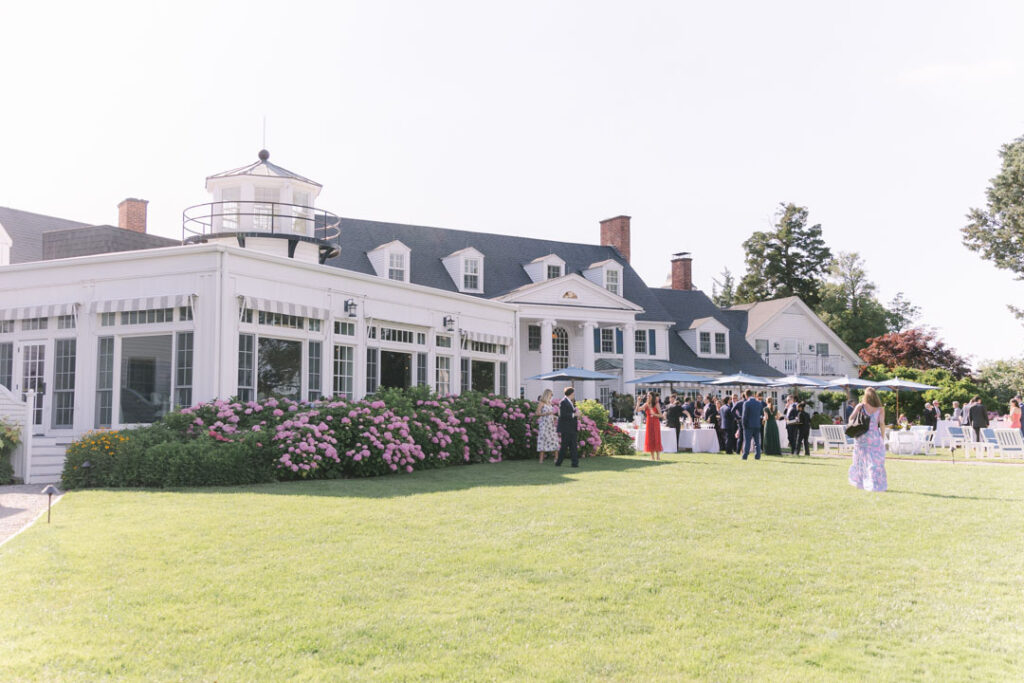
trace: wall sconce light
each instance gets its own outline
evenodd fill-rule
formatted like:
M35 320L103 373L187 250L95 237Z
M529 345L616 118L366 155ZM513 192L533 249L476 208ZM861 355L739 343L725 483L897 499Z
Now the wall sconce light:
M454 331L454 325L455 321L453 316L445 315L442 322L443 327L446 331L450 332Z
M353 299L349 299L344 302L344 311L349 318L353 318L357 317L357 302Z

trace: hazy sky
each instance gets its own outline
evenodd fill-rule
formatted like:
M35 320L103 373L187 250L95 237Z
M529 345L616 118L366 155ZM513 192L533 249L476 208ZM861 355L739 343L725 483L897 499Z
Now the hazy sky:
M1021 355L1024 332L1004 304L1024 305L1024 286L961 246L959 229L999 168L998 148L1024 133L1024 3L1016 1L600 2L447 2L99 2L4 3L0 9L0 205L86 222L117 224L116 203L128 196L148 199L150 232L180 238L182 208L207 201L205 176L257 160L264 116L270 160L325 185L318 205L343 216L597 243L599 220L620 214L632 215L632 264L650 285L663 285L673 251L693 252L695 285L707 291L724 266L739 276L744 270L741 244L753 231L767 228L780 201L806 205L833 251L859 251L884 302L902 290L950 345L977 360Z

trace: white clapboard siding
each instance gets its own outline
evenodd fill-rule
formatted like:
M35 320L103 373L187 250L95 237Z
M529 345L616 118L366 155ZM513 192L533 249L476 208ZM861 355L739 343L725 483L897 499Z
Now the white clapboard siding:
M21 442L11 455L11 460L14 470L15 480L26 481L26 464L28 460L27 456L32 446L32 439L31 430L24 428L29 420L29 404L21 399L20 395L14 393L0 384L0 418L9 423L21 425L22 429Z
M29 475L25 481L32 484L41 483L56 483L60 481L65 459L66 449L70 442L70 438L60 438L36 436L33 438L31 462Z

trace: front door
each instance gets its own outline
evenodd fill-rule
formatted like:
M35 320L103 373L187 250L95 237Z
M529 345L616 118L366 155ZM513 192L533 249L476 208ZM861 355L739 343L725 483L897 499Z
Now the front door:
M46 350L46 344L39 342L30 342L22 345L22 377L21 390L24 394L30 391L36 391L35 404L33 410L33 425L43 425L44 405L46 398L45 372Z

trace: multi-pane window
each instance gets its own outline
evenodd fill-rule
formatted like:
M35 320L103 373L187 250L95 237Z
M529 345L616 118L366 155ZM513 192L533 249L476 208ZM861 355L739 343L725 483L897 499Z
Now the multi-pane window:
M451 366L451 358L446 356L437 356L435 360L436 362L436 382L435 389L437 394L442 395L448 395L451 391L451 384L450 380Z
M505 354L507 350L507 346L502 344L498 344L487 342L483 342L474 340L464 339L462 345L463 349L481 353L500 354Z
M378 384L378 349L368 348L366 351L366 393L373 393L377 390Z
M508 366L507 362L499 362L498 393L501 396L508 396Z
M620 274L618 270L612 269L605 270L605 279L606 289L612 293L618 295L620 292Z
M448 336L437 335L435 339L435 343L437 347L446 348L451 348L452 344L452 338Z
M555 371L565 369L569 364L569 350L568 333L563 327L556 327L553 332L552 349L552 370Z
M173 308L163 308L161 309L156 309L125 311L121 313L121 324L127 325L146 324L173 322Z
M416 382L417 386L428 386L427 369L427 361L428 359L427 354L423 353L416 354L417 368L417 378Z
M318 332L322 330L322 321L319 319L310 318L308 321L308 330Z
M13 384L13 342L9 342L0 344L0 385L12 390Z
M599 401L608 411L612 410L611 399L611 388L606 386L599 387Z
M192 400L194 337L192 332L181 332L177 334L175 393L174 402L177 407L186 407L192 405Z
M22 345L22 359L23 363L22 374L23 392L36 391L32 424L37 425L43 425L43 401L45 386L46 345L41 343Z
M727 351L726 344L726 333L716 332L715 335L715 353L718 355L726 355Z
M405 253L389 253L389 259L388 278L392 280L402 281L406 281L405 272Z
M222 203L221 207L222 217L222 228L228 230L237 230L239 226L238 207L238 203L240 199L240 188L237 187L233 188L226 188L222 190Z
M634 343L635 353L645 355L648 353L647 346L648 339L647 330L635 330L635 338Z
M699 332L699 343L700 353L705 354L711 354L711 338L709 332Z
M253 206L253 225L255 230L268 231L272 231L275 227L276 220L274 216L275 210L274 203L279 202L279 190L276 188L269 188L257 187L255 190L255 198L256 202Z
M178 317L179 321L189 321L193 320L194 316L193 310L191 306L180 306L179 309L179 313Z
M6 334L14 332L15 321L11 320L4 320L0 322L0 333Z
M305 317L260 310L258 313L258 323L261 325L273 326L291 329L305 329Z
M23 331L45 330L48 326L48 318L42 317L38 318L25 319L21 321L21 327Z
M471 363L470 359L466 357L462 357L460 360L460 372L461 378L460 387L460 391L464 393L470 390L472 386L471 379Z
M253 310L248 308L243 308L240 313L240 317L239 319L241 323L247 323L251 324L254 318L253 315Z
M318 341L309 341L307 344L307 376L308 388L307 395L309 401L316 401L322 396L321 377L322 344Z
M602 328L600 331L600 345L602 353L614 353L615 349L615 330L610 328Z
M422 346L426 346L426 334L421 332L416 334L416 344Z
M249 401L253 400L254 378L254 335L248 334L239 334L238 368L238 398L242 401Z
M334 331L336 335L347 336L355 336L355 323L352 322L336 320L334 323Z
M62 315L57 317L57 329L73 329L76 327L74 315Z
M114 337L100 337L98 342L96 386L95 428L109 428L112 422L113 377L114 359Z
M368 326L367 329L367 339L377 339L377 328L374 326Z
M74 419L74 402L76 359L76 339L57 339L54 344L53 428L72 428Z
M829 347L828 343L816 343L816 355L821 356L829 356Z
M769 350L769 341L766 339L755 339L755 348L756 352L762 355L768 354Z
M531 351L539 351L541 348L541 327L537 325L528 325L527 331L528 333L528 349Z
M547 265L547 279L555 279L561 277L561 266L557 265Z
M381 341L397 342L399 343L412 344L414 340L414 332L397 328L380 327L380 337Z
M480 290L480 260L476 258L466 258L464 261L463 279L464 277L463 289L468 290Z
M333 395L353 398L354 374L354 348L350 346L336 345L334 351Z

